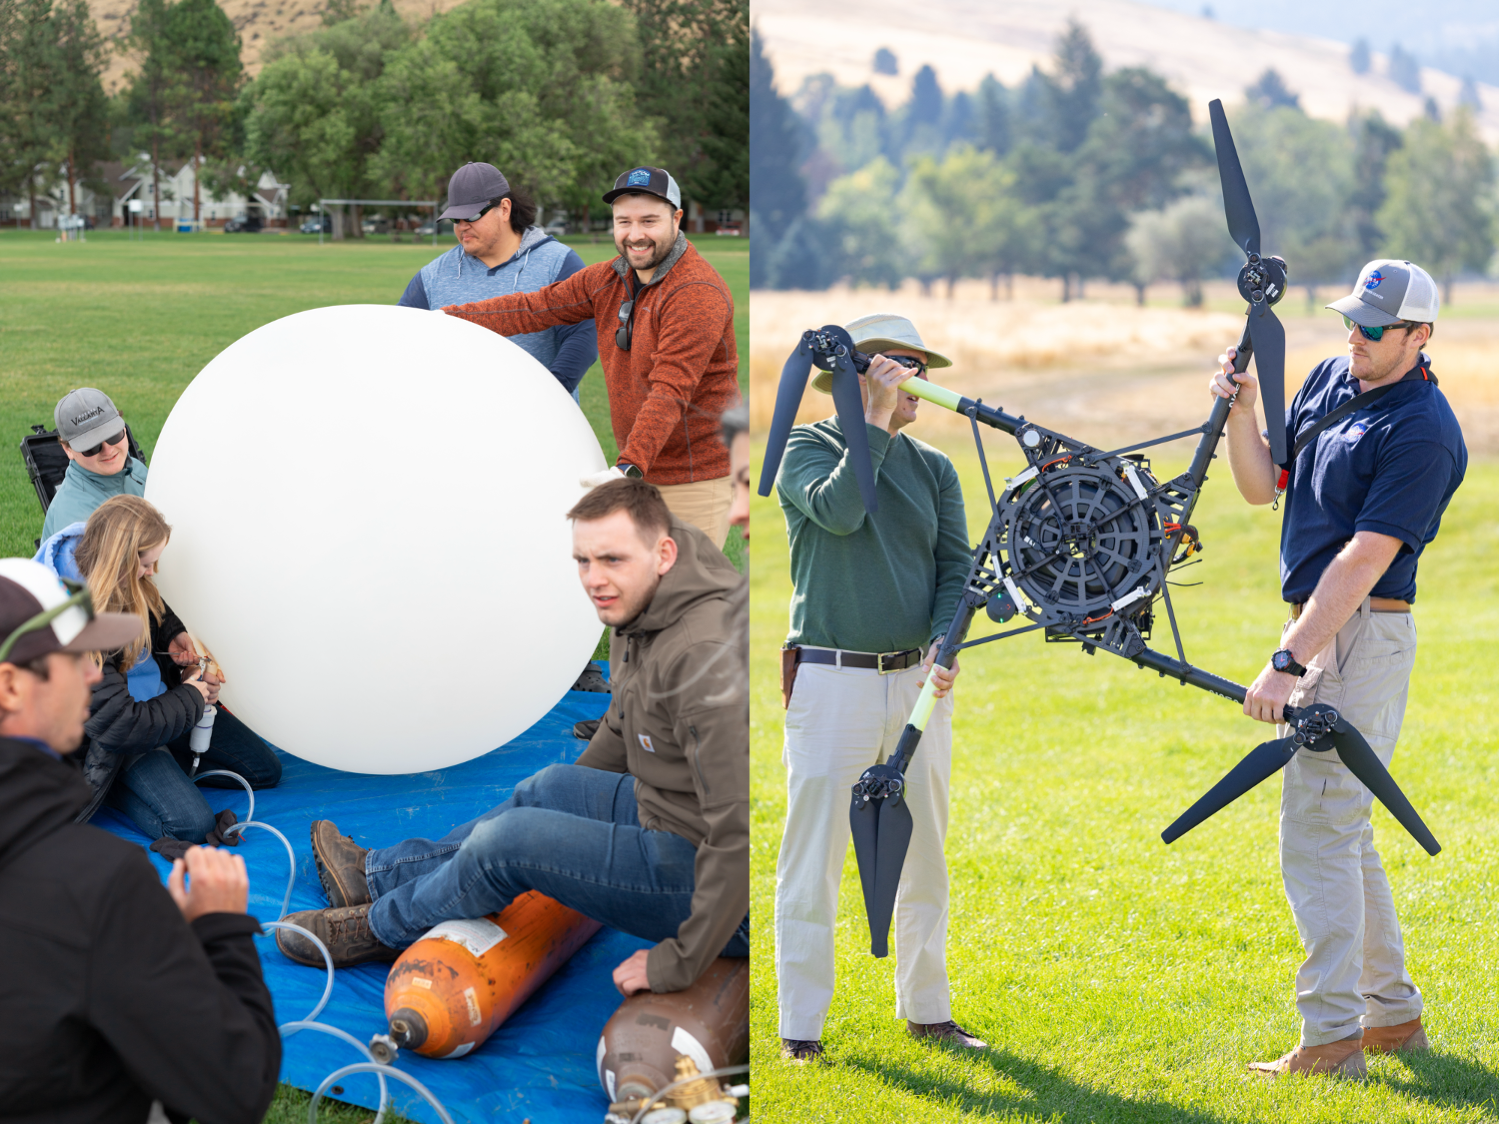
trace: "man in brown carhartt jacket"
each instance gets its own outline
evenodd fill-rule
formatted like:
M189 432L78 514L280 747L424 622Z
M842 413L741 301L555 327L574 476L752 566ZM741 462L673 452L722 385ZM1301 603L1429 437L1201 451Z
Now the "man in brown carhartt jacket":
M366 851L325 820L313 824L312 843L319 874L333 908L286 917L323 938L337 966L392 958L442 920L485 917L531 889L624 932L655 942L618 965L613 978L622 991L679 991L691 985L717 956L748 956L749 810L745 579L700 531L671 516L656 488L642 481L615 479L587 494L572 511L574 551L584 589L611 633L612 701L599 729L576 765L554 764L518 785L512 798L438 841L414 840ZM280 930L276 943L289 958L316 967L324 962L315 946L292 931Z
M614 208L614 238L620 257L586 267L561 281L529 293L517 293L442 310L509 336L594 318L619 457L617 465L591 484L612 476L640 476L658 486L674 514L704 531L717 546L726 538L732 491L727 450L718 437L718 417L739 398L733 300L727 284L680 232L680 191L668 173L658 168L639 168L623 173L603 199Z

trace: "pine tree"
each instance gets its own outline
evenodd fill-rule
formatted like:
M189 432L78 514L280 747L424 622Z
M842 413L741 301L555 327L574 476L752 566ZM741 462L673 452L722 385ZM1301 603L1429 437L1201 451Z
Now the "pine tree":
M243 77L238 32L215 0L181 0L166 9L164 34L170 59L178 69L179 82L174 85L169 120L185 142L191 141L194 171L193 214L195 222L201 219L200 178L205 160L225 154L232 116Z
M765 57L758 31L752 32L750 63L750 189L755 218L751 226L752 246L751 259L752 287L762 287L768 279L768 256L795 222L805 214L807 207L806 187L798 170L804 139L803 127L788 102L775 91L773 65Z
M131 20L127 44L140 56L139 68L130 75L124 95L124 116L133 127L132 140L148 146L152 165L152 205L154 229L161 230L160 168L163 160L181 156L181 138L175 127L172 109L184 99L181 71L172 55L172 46L167 33L167 9L165 0L140 0Z

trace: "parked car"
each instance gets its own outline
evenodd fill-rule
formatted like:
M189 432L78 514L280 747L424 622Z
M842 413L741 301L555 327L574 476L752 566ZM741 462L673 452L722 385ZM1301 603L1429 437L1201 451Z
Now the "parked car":
M377 216L364 219L361 225L363 234L368 235L389 233L391 226L389 219Z
M568 233L568 225L564 218L560 217L555 217L547 223L544 228L545 233L554 237L560 238Z
M223 229L225 233L259 233L262 229L262 221L258 215L245 215L241 214L226 222Z
M431 237L434 233L433 221L429 220L418 227L416 234L422 237ZM453 228L451 220L440 220L437 224L437 234L444 235L452 233Z
M302 234L332 233L332 225L331 216L323 215L310 217L303 222L299 229Z
M716 235L741 237L741 228L737 223L719 224L716 229Z

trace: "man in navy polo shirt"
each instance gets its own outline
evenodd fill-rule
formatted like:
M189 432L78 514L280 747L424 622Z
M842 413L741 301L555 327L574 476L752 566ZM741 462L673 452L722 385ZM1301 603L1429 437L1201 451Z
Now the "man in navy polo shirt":
M1361 394L1392 387L1321 430L1285 468L1275 465L1255 418L1256 378L1231 372L1235 351L1229 348L1210 388L1220 398L1238 394L1227 425L1229 460L1237 488L1251 505L1286 497L1281 542L1282 593L1292 609L1278 648L1248 691L1244 712L1259 721L1282 722L1284 706L1332 705L1358 728L1388 767L1403 719L1417 639L1411 609L1417 590L1416 565L1465 473L1467 454L1458 423L1421 350L1432 334L1439 307L1438 289L1428 272L1407 261L1377 260L1364 267L1351 295L1331 304L1349 328L1348 353L1316 365L1286 411L1287 449L1332 411ZM1290 1073L1364 1074L1364 1053L1426 1050L1421 994L1409 975L1389 884L1372 840L1372 795L1334 754L1298 752L1284 770L1280 831L1283 882L1306 954L1295 981L1302 1028L1299 1046L1275 1061L1250 1065L1270 1078Z

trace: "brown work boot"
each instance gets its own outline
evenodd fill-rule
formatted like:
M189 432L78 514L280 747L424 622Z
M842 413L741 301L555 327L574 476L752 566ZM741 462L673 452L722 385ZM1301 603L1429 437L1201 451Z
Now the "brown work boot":
M1328 1074L1359 1079L1366 1077L1366 1068L1361 1038L1352 1038L1316 1047L1298 1046L1289 1053L1272 1062L1254 1062L1249 1064L1249 1069L1271 1079L1294 1074L1315 1075Z
M1383 1054L1412 1053L1429 1050L1430 1046L1418 1015L1416 1019L1390 1026L1377 1027L1365 1026L1363 1032L1363 1048L1366 1053Z
M289 914L281 920L300 926L317 936L327 948L335 967L346 967L368 962L392 962L398 957L399 951L383 944L374 935L368 924L369 903L355 906L304 911ZM281 952L296 963L322 968L325 962L317 946L300 933L284 929L276 929L276 943Z
M819 1040L792 1040L782 1038L781 1058L802 1064L813 1063L828 1064L823 1045Z
M369 850L359 847L350 837L340 834L333 821L319 820L313 822L311 828L311 843L318 875L330 904L335 907L355 906L371 902L365 871L365 859Z
M908 1033L918 1039L929 1039L948 1045L977 1050L988 1049L988 1044L973 1035L951 1020L935 1024L920 1024L908 1020L907 1025Z

